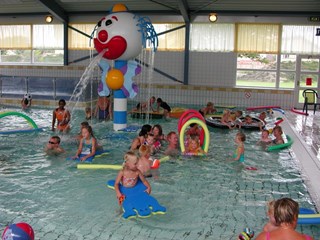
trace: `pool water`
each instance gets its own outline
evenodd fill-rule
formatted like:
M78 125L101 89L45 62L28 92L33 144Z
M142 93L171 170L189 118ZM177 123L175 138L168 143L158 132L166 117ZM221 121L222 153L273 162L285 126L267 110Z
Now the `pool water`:
M292 157L288 149L277 152L267 152L255 144L260 138L259 132L243 130L248 138L245 144L245 165L257 167L257 171L246 170L236 162L227 161L235 150L234 140L237 130L210 129L210 153L204 157L175 157L162 164L157 177L148 179L152 187L152 194L167 210L166 215L154 215L145 219L124 220L113 190L107 188L105 181L116 178L117 170L77 170L75 162L64 160L69 156L75 155L78 146L73 137L79 132L80 123L84 120L84 112L76 110L73 114L72 131L68 134L62 136L62 146L67 150L67 154L58 156L47 156L43 150L49 139L55 133L50 132L52 113L52 109L32 109L24 113L33 119L39 126L44 127L44 131L20 134L0 135L0 232L10 223L23 221L29 223L34 229L36 238L49 240L58 239L143 239L236 239L243 228L248 227L259 233L266 222L266 201L282 197L290 197L298 201L301 207L316 209L302 180L297 164L297 160ZM106 149L110 150L110 154L95 159L93 163L121 164L123 156L128 149L132 140L138 133L114 133L112 122L100 122L93 120L91 124L99 143ZM25 122L15 116L0 119L0 124L6 129L25 128ZM318 225L300 225L297 230L311 235L316 239L320 239L320 231ZM177 129L177 119L161 120L151 120L151 124L161 123L165 133ZM146 123L142 120L129 118L128 124L141 125Z

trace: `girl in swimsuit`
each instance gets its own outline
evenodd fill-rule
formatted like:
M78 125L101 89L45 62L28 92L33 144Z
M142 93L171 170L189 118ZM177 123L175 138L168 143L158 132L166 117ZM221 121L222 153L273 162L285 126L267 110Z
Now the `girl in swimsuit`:
M60 99L58 105L60 106L53 111L52 126L52 131L56 130L55 129L55 123L57 119L57 129L62 132L65 132L70 130L70 126L69 124L71 117L70 112L66 109L65 108L66 102L64 99Z
M94 156L96 152L97 144L96 138L94 137L92 127L90 126L85 126L81 128L82 138L80 141L79 147L76 154L73 158L74 159L78 158L81 155L79 154L85 155L79 160L84 161L88 158Z
M115 181L115 185L114 186L116 194L118 200L122 198L123 198L123 194L120 192L119 185L120 184L127 188L131 188L135 186L137 184L139 177L142 182L147 188L145 191L149 194L151 193L151 187L149 183L145 178L141 171L137 168L137 165L139 160L137 156L134 152L130 151L128 151L124 156L124 160L123 169L119 171L118 175Z
M283 198L275 201L274 206L274 213L275 223L278 228L274 230L260 233L255 240L309 240L313 240L313 238L307 235L302 234L296 231L295 229L297 225L299 210L299 204L293 200L289 198Z
M246 137L244 133L240 132L238 134L237 132L235 139L235 143L238 145L236 151L234 155L234 161L244 162L244 151L245 151L244 147L244 143L246 139Z

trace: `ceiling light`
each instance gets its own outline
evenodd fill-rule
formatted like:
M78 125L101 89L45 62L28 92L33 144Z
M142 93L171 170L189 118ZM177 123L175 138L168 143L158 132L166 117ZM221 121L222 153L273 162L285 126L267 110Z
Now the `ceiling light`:
M209 16L209 21L212 22L216 22L217 20L217 14L215 13L210 13Z
M48 23L51 23L53 21L53 17L50 15L49 15L45 17L45 21Z

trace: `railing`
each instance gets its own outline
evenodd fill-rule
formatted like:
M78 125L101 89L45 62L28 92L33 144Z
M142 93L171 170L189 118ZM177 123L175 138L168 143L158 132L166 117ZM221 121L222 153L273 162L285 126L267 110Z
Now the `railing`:
M33 99L51 100L55 100L63 98L68 99L70 98L80 78L52 77L41 77L19 76L10 76L0 75L0 98L20 98L26 93L30 93ZM83 92L80 101L86 101L92 98L97 98L97 91L93 91L91 94L91 89L97 89L99 81L99 78L93 77L87 87Z

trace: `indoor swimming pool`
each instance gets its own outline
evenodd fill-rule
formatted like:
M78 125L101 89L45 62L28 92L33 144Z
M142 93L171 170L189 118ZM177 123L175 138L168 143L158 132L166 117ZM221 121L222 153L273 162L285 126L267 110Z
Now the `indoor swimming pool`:
M45 131L28 133L0 134L0 195L0 233L10 223L23 221L29 223L34 229L36 239L54 240L77 239L113 239L157 239L161 240L178 239L236 239L243 228L248 227L259 233L266 222L266 201L283 197L290 197L299 202L300 207L316 210L314 203L310 196L300 173L297 161L288 149L276 152L266 152L256 144L260 137L260 132L243 130L247 137L245 144L245 165L255 167L256 171L247 170L238 163L227 160L235 150L234 138L238 130L230 130L209 128L211 141L208 155L203 157L185 156L171 157L169 161L162 163L156 176L148 179L152 187L152 194L167 210L166 214L128 220L124 220L114 191L106 187L107 181L116 177L117 171L109 169L77 169L75 161L67 161L66 157L75 155L78 146L75 137L79 132L81 122L85 120L84 111L76 110L72 113L72 129L69 134L61 135L62 140L61 145L68 153L57 156L48 156L43 150L53 132L51 130L52 109L34 108L26 112L16 109L3 109L1 111L9 110L24 113L36 122ZM92 163L122 164L124 153L128 150L132 140L139 132L127 133L113 132L113 122L101 122L94 120L90 122L100 145L111 152L96 159ZM1 129L25 129L28 125L26 121L16 116L0 118ZM150 125L160 123L165 133L177 130L177 118L166 121L162 119L150 119ZM299 225L296 230L320 239L319 225ZM128 124L142 126L145 120L128 118ZM156 157L164 156L160 151Z

